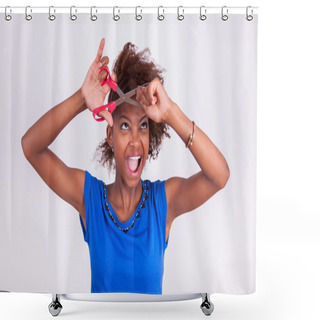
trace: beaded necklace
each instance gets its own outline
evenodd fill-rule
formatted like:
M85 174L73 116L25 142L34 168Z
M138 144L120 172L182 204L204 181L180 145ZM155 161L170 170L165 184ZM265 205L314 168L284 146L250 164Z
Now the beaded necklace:
M104 191L105 207L111 219L118 228L122 231L126 233L128 232L128 230L134 226L136 218L139 218L141 214L141 209L145 208L145 202L148 198L148 196L147 192L149 189L148 184L148 180L144 180L144 185L142 197L142 201L140 205L137 210L136 214L131 224L126 228L125 229L121 228L115 220L109 208L107 201L106 189L107 189L106 185L104 183Z

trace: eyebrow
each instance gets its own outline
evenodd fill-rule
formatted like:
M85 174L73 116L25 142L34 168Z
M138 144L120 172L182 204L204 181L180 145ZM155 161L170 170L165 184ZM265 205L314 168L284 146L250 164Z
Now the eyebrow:
M119 119L120 120L122 118L124 118L131 122L131 119L124 115L121 115ZM139 123L146 118L147 118L147 115L144 115L139 121Z

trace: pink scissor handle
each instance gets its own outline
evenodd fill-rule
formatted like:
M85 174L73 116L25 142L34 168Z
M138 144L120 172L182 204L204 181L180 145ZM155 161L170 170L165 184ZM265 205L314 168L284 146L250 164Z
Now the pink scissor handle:
M103 121L104 119L103 117L97 118L96 117L97 114L101 111L107 109L112 114L116 107L115 102L111 102L107 104L94 109L92 112L94 119L99 122ZM107 76L103 81L101 84L101 86L108 84L114 92L115 91L116 91L118 87L117 83L114 82L111 78L110 72L108 68L106 67L102 67L99 72L99 73L104 70L108 71L107 72Z
M104 117L96 118L96 116L99 112L103 110L108 109L108 111L112 114L113 110L114 111L116 107L116 105L114 101L100 107L94 109L92 112L94 119L99 122L104 120Z
M101 85L102 86L106 84L106 83L111 87L113 91L116 91L118 86L117 83L112 80L111 77L109 69L106 67L102 67L99 72L99 73L104 70L106 70L108 74L106 78L107 79L104 79Z

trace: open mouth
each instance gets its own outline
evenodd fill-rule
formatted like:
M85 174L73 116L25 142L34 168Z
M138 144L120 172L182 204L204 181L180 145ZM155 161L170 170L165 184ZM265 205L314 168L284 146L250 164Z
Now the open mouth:
M142 157L140 156L133 156L135 157L130 157L126 159L126 165L128 170L130 174L136 176L139 172L141 165L142 161Z

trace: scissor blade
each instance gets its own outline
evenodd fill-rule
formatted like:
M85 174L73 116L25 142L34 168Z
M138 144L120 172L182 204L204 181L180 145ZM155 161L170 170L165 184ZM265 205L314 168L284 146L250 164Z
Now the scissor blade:
M124 95L123 91L121 90L119 86L118 85L115 92L120 96L118 97L123 97Z
M126 100L126 102L132 105L137 106L141 108L143 108L138 102L130 98Z
M115 102L116 106L117 106L123 103L123 102L127 102L125 101L130 98L136 94L137 89L134 89L125 94L122 95L124 96L120 96Z
M132 99L129 98L133 97L137 92L137 88L134 89L124 94L123 93L119 87L118 88L116 92L119 94L120 97L115 102L116 106L120 105L121 104L124 102L126 102L130 104L135 105L142 108L142 107L139 103ZM143 87L147 86L150 82L149 82L142 85ZM118 91L119 88L120 92L120 94Z

